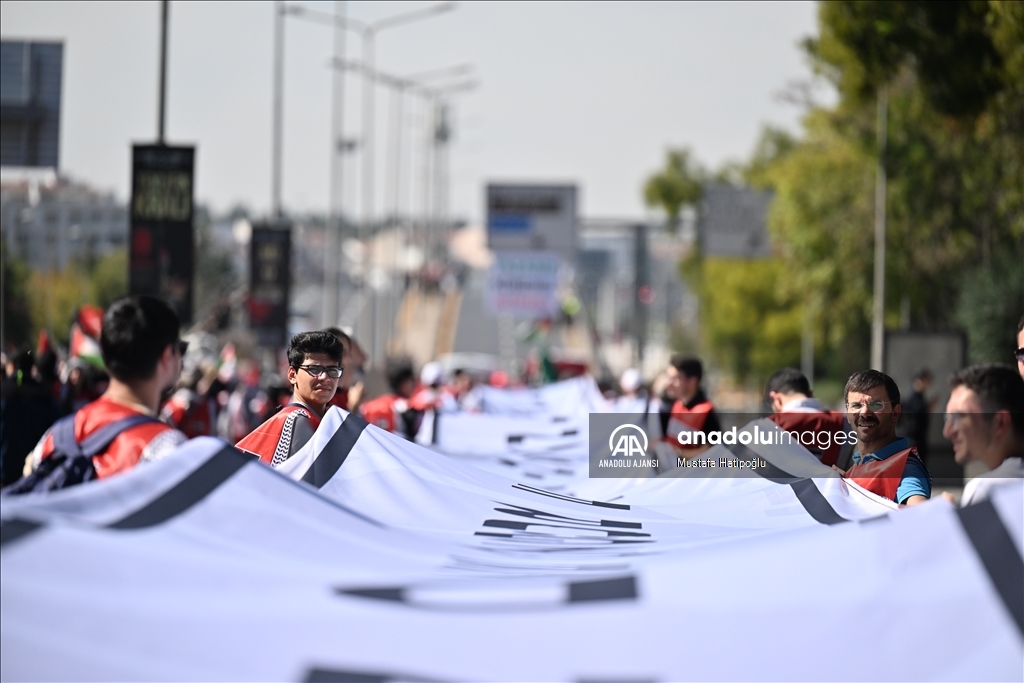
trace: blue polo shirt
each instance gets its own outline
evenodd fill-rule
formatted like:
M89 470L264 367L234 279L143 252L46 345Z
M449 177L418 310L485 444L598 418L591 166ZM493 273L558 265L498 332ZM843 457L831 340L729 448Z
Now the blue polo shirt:
M908 458L896 494L896 502L902 504L910 497L914 495L920 495L930 498L931 490L930 476L919 459L913 458ZM862 456L858 450L853 451L852 460L855 465L862 462L881 461L910 447L909 438L899 438L874 453Z

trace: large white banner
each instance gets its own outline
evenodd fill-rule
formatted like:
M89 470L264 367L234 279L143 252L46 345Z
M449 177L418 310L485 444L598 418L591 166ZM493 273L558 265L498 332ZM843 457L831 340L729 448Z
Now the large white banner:
M1024 499L1018 486L999 491L993 501L958 511L942 499L897 511L833 478L639 479L615 501L552 492L416 446L333 408L308 447L276 472L211 439L192 440L171 457L127 474L48 495L4 499L0 602L0 677L4 680L882 680L1021 680L1024 657ZM797 467L798 452L764 452L776 468Z

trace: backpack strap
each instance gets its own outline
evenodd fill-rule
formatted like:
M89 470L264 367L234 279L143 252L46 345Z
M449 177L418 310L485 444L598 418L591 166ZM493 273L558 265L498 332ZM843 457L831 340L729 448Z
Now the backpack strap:
M74 435L74 413L58 421L53 428L54 452L64 454L71 458L76 457L92 457L106 449L113 440L121 433L139 425L148 423L159 422L156 418L143 414L130 415L105 425L91 434L79 443Z

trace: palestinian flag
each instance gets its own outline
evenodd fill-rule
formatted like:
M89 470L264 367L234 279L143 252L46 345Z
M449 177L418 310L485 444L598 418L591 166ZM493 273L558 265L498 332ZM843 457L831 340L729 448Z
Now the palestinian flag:
M105 369L99 342L102 325L103 308L87 304L80 307L74 314L71 328L70 347L69 354L70 358L78 358L100 369Z

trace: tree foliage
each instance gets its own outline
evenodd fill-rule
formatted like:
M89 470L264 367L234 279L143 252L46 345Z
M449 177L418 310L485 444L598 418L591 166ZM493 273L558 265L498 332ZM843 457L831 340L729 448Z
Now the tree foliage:
M1021 284L1008 277L992 278L1001 269L1024 270L1024 247L1024 4L995 2L830 2L819 5L819 36L806 43L816 68L836 85L841 97L836 108L811 110L804 122L804 135L795 146L765 163L751 161L751 180L776 189L769 222L777 247L790 266L790 284L814 302L817 326L833 353L855 338L867 343L872 293L874 180L877 161L875 96L883 85L888 93L888 126L886 144L887 198L886 325L900 325L900 311L908 305L911 315L901 322L921 331L966 327L972 348L986 349L990 326L979 324L977 311L997 320L1019 319Z
M666 214L670 231L674 233L678 228L682 208L687 205L694 206L701 198L701 184L705 174L693 158L690 150L686 148L666 151L666 159L664 168L647 179L644 186L644 198L647 205L652 208L660 208Z
M838 379L867 364L873 289L875 188L878 161L877 100L885 88L888 120L885 143L887 237L885 324L925 331L963 328L968 332L971 360L1006 360L1007 337L1024 311L1024 2L858 2L841 0L819 3L818 34L804 43L815 71L833 83L840 97L835 107L810 106L799 137L767 127L740 174L746 184L775 191L768 221L776 256L761 262L734 263L692 255L682 270L700 296L705 351L740 378L796 362L803 312L811 312L818 370ZM746 327L736 324L736 315L749 318Z

